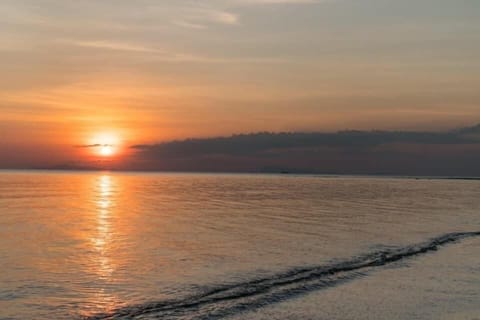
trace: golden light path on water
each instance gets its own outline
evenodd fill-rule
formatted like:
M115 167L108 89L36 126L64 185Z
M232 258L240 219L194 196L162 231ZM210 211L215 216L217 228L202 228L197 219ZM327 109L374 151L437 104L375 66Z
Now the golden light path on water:
M98 285L92 299L92 304L96 307L86 315L97 314L101 309L101 312L110 312L121 304L119 299L108 289L109 285L114 281L113 276L115 269L111 250L113 229L112 225L115 203L117 199L115 183L111 175L103 174L95 179L94 193L95 203L96 228L93 228L96 234L92 234L91 241L93 247L92 260L92 266L95 270L90 270L95 273L98 280Z
M98 211L97 214L97 230L98 232L97 237L92 239L95 247L99 254L98 258L99 266L99 276L106 278L110 277L113 271L108 254L108 243L111 239L111 213L110 208L112 204L112 180L110 176L106 175L101 175L98 180L98 192L99 192L97 204Z

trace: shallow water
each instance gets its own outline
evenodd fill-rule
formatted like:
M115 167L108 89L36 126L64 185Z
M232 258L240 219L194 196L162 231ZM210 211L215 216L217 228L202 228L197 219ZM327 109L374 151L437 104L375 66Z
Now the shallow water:
M480 279L478 252L480 237L475 236L438 246L438 251L424 250L396 260L331 273L329 269L368 258L379 259L431 244L430 239L456 232L480 231L480 181L278 175L158 174L16 171L0 171L0 319L136 318L141 319L163 318L182 319L213 318L273 318L380 319L384 318L407 319L444 314L469 317L479 311L480 299L471 292L480 292L480 283L469 279ZM378 304L379 296L372 291L391 292L391 298L382 300L399 302ZM429 303L409 303L413 292ZM435 308L436 304L447 305L441 313ZM375 284L375 291L367 288L369 281ZM349 307L338 302L345 297ZM436 284L432 277L445 280ZM327 269L331 274L320 274Z

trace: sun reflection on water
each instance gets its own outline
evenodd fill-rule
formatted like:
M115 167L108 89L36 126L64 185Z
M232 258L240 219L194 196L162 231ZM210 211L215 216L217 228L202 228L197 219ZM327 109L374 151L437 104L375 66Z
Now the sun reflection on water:
M103 175L98 178L97 183L98 196L97 205L97 233L96 237L92 239L96 250L98 254L98 266L99 264L98 272L101 278L109 278L114 270L108 255L108 246L111 239L111 210L113 198L113 189L112 178L107 175Z
M108 289L114 281L113 276L115 269L115 265L113 261L112 240L114 232L112 223L113 219L113 210L117 196L116 193L115 179L107 173L96 178L94 184L94 192L95 220L96 224L91 237L91 241L93 249L91 260L92 264L92 271L97 279L95 289L90 303L94 305L92 313L87 312L87 316L100 312L109 312L119 306L118 298Z

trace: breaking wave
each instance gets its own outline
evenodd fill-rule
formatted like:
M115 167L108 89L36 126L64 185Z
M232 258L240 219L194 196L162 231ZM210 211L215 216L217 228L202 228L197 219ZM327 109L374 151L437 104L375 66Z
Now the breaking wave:
M250 281L228 285L223 285L182 299L154 302L122 308L110 314L101 314L84 319L93 320L134 319L215 319L235 314L239 312L256 309L277 302L286 300L303 293L324 288L332 287L341 283L365 276L376 268L402 260L437 250L441 246L467 238L480 236L480 232L448 233L425 242L404 247L377 251L355 257L351 259L324 265L297 268L268 277L255 279Z

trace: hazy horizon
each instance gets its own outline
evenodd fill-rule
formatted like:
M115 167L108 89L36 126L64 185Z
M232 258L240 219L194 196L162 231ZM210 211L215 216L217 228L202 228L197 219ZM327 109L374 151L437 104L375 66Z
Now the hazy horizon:
M61 162L49 158L43 163L37 159L29 164L15 163L4 165L3 169L100 170L127 171L200 172L276 173L283 172L295 173L375 175L434 176L480 176L480 171L477 164L480 159L480 125L446 131L433 132L429 131L395 131L373 130L367 131L349 130L334 132L263 132L204 138L193 138L148 144L141 144L125 146L122 157L103 157L89 161L80 161L73 158L69 161ZM105 146L111 146L100 144L70 146L74 150L83 150L95 152Z

